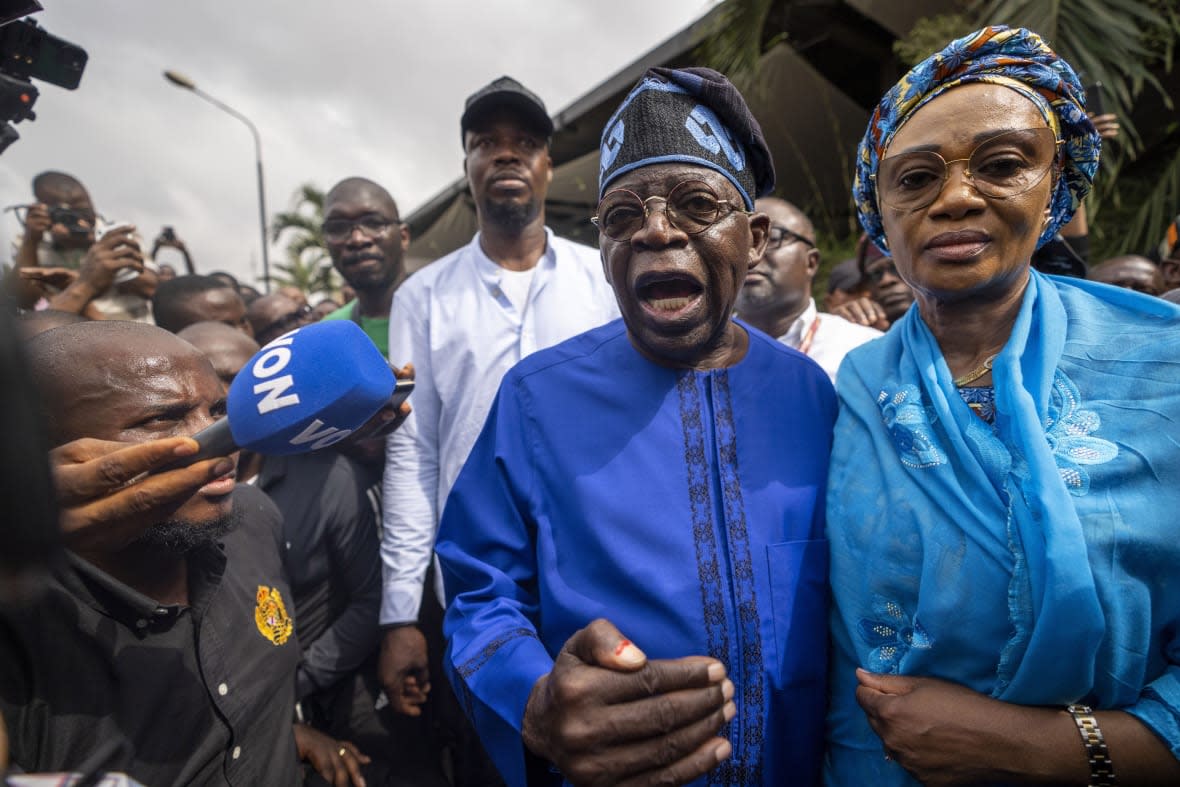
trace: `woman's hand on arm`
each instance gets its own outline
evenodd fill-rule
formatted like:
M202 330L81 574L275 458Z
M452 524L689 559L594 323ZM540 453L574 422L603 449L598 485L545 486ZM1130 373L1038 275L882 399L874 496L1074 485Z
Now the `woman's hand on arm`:
M925 785L953 785L995 781L1085 785L1089 783L1089 763L1077 726L1065 708L1023 706L999 701L957 684L932 678L874 674L858 669L857 699L889 756ZM1095 714L1106 741L1116 777L1122 785L1160 785L1180 783L1180 764L1164 743L1135 717L1119 711L1103 711Z

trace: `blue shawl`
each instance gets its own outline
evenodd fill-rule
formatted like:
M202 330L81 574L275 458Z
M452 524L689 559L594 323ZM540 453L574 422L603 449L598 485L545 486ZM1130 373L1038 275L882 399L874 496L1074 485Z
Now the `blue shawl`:
M827 777L832 784L912 784L906 772L885 758L855 699L855 669L945 678L1009 703L1060 705L1078 701L1135 713L1180 755L1180 456L1180 309L1161 300L1094 283L1046 277L1033 271L1011 336L994 364L995 426L983 422L961 401L937 343L914 307L886 336L851 352L839 372L840 413L835 434L828 495L834 646Z

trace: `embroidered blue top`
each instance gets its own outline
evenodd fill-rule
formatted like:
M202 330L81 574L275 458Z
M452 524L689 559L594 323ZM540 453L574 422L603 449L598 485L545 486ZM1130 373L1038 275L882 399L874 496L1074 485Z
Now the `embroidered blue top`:
M1180 309L1157 298L1088 282L1047 277L1033 271L1013 333L993 365L995 421L991 426L975 415L956 391L936 341L914 308L882 339L850 353L838 377L841 408L834 441L827 512L831 554L833 665L825 780L836 785L916 785L884 752L855 699L855 666L878 672L945 678L1009 703L1058 706L1076 702L1135 714L1180 756L1180 549L1175 513L1180 507Z
M823 539L822 504L836 401L827 376L814 361L752 330L747 356L730 368L701 372L657 366L634 351L620 319L521 361L504 379L491 414L444 508L438 545L449 603L445 621L450 676L489 753L509 784L525 784L521 724L530 690L569 637L596 618L606 617L653 659L708 654L724 662L735 685L738 713L723 733L733 744L732 758L708 779L709 784L756 785L813 784L819 777L826 682L826 543Z

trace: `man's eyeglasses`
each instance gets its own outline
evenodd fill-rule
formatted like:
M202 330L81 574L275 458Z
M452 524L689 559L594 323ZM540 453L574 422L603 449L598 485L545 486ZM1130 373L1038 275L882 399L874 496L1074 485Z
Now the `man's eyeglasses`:
M256 338L260 344L266 344L272 339L277 337L304 324L309 321L313 310L309 305L301 305L291 312L277 319L260 330L256 331Z
M591 220L609 239L625 243L644 226L650 213L649 204L653 201L664 201L666 218L672 226L688 235L699 234L732 212L750 213L729 200L720 199L709 185L699 180L686 180L674 186L666 197L654 196L643 199L629 190L617 189L607 193L599 204L597 214Z
M768 233L767 251L775 250L794 242L800 242L805 244L811 248L815 248L815 243L806 237L787 228L780 225L772 225Z
M322 230L325 240L333 242L342 242L348 240L355 229L359 228L364 235L370 238L374 238L386 232L389 228L400 224L400 222L390 221L378 215L367 215L355 220L349 219L330 219L322 223Z
M927 207L937 199L949 177L949 164L966 162L964 175L981 195L997 199L1005 199L1027 192L1043 180L1055 161L1057 148L1061 143L1049 127L1007 131L984 141L967 158L948 161L934 151L915 151L885 158L880 161L878 172L874 175L880 203L897 210L912 211Z

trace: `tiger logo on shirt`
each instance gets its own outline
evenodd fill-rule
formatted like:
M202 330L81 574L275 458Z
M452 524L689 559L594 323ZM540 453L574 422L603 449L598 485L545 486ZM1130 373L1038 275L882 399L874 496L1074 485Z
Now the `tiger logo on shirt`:
M285 608L281 594L277 588L259 585L256 597L257 601L255 613L255 621L259 632L276 646L280 646L286 643L293 631L293 623Z

